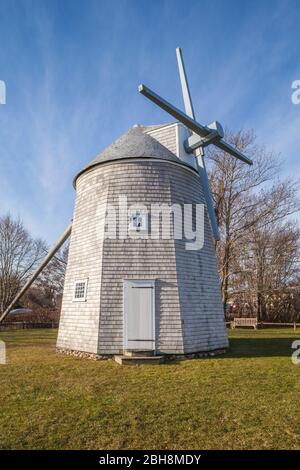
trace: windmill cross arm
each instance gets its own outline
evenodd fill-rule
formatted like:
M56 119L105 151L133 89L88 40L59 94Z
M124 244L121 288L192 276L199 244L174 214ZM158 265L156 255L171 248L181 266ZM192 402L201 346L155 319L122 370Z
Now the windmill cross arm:
M251 165L253 164L252 160L248 158L237 149L222 139L214 143L214 145L215 145L222 150L230 154L240 160L249 165Z
M176 119L181 122L187 127L202 138L206 138L211 136L213 132L215 137L215 132L207 127L202 125L165 100L147 87L142 84L138 86L138 91L149 99ZM211 142L219 148L237 158L247 164L252 165L252 161L245 156L233 146L225 142L223 139L218 140L214 140ZM199 142L201 147L201 139Z
M188 116L180 110L162 98L143 84L138 86L138 91L171 115L201 137L205 137L209 135L211 131L207 128Z
M195 150L201 147L203 148L211 144L213 144L221 140L224 136L224 132L221 124L216 121L206 126L210 130L210 134L204 138L194 133L185 141L184 145L187 153L191 153Z

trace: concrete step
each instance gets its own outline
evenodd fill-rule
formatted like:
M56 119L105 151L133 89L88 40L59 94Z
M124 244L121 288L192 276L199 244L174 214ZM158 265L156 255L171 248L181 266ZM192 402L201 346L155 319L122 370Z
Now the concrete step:
M147 357L151 356L152 358L155 354L155 351L153 350L125 350L123 355L125 356L132 357L139 357L139 356L143 357Z
M146 365L144 364L153 365L160 364L164 362L164 356L129 356L124 355L120 356L114 356L115 361L119 364L122 365Z

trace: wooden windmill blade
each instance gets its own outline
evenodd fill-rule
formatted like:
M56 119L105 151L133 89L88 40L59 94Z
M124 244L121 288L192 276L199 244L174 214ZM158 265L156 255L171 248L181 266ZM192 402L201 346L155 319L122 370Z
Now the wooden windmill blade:
M139 85L139 92L141 93L153 102L166 111L191 130L194 134L190 137L195 141L195 134L196 136L196 144L192 149L188 144L189 138L185 144L186 150L189 153L197 153L197 149L202 148L199 144L199 136L204 139L208 138L213 131L212 131L198 123L198 122L175 107L155 93L143 84ZM202 183L206 206L215 240L219 241L219 233L211 194L207 174L203 157L203 149L194 157L197 157L198 165L198 170Z
M253 164L252 160L247 157L243 154L240 151L223 140L222 135L220 135L221 130L219 122L214 122L208 126L204 126L187 115L150 89L143 84L138 86L138 91L171 115L200 137L197 141L193 143L193 148L189 143L190 138L186 141L185 145L187 152L192 153L195 148L202 148L212 144L216 146L249 165Z
M185 109L186 114L192 118L193 119L195 119L195 115L188 83L184 64L183 59L182 52L181 48L177 47L176 50L177 59L180 79L183 97Z
M189 88L183 61L181 48L176 49L181 85L186 114L142 84L138 88L139 92L174 117L192 131L192 135L184 142L185 150L189 153L194 154L198 162L198 169L202 184L207 209L211 225L215 240L219 240L219 234L214 207L204 160L204 148L209 145L212 144L247 164L252 165L252 161L241 152L228 143L223 140L224 134L223 129L220 123L214 122L205 127L196 121Z
M210 222L214 237L217 242L220 238L213 200L211 194L209 182L204 159L204 150L196 147L194 151L195 156L198 164L198 171L202 182L202 186L207 209ZM176 51L179 73L185 109L187 115L193 119L195 119L195 115L193 106L189 87L184 64L182 52L181 48L177 48ZM195 135L197 142L198 138L197 134L193 133L192 137L195 142Z

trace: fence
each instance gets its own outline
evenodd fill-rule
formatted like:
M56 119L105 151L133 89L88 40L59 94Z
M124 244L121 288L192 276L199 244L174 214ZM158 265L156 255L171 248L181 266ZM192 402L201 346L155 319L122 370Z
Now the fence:
M259 329L270 328L293 328L295 329L300 327L300 323L283 323L265 322L259 322L258 321L257 326ZM231 321L226 321L226 327L230 328L232 323Z
M0 324L0 331L6 331L13 330L26 329L47 328L58 328L58 322L53 321L49 322L40 322L38 323L34 322L34 323L18 321L19 322L12 322Z

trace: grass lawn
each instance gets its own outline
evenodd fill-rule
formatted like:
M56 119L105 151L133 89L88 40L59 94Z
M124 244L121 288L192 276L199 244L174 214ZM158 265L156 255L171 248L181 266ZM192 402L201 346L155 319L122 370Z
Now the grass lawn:
M267 329L258 331L248 330L230 331L230 349L226 355L215 358L197 359L157 366L119 366L113 360L97 361L55 355L56 330L26 330L0 333L0 338L7 343L7 365L0 365L1 410L0 415L0 449L7 449L246 449L300 449L300 367L291 363L291 344L294 339L300 339L300 331L295 333L291 330Z

